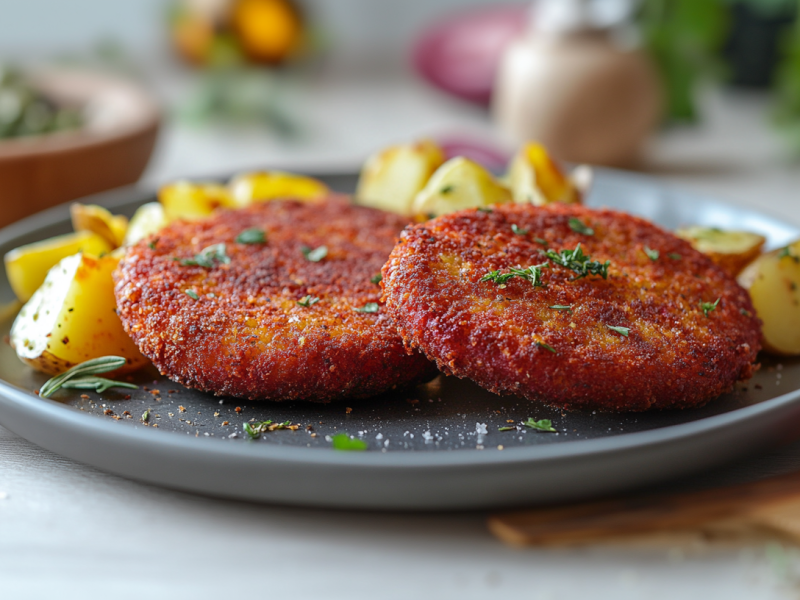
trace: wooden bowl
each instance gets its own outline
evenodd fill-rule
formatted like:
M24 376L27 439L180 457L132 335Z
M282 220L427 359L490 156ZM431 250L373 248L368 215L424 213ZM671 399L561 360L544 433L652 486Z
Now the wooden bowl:
M31 76L33 85L57 102L85 106L85 124L80 130L0 140L0 227L46 208L94 193L132 183L138 180L147 164L156 140L160 118L160 111L155 101L143 90L131 82L101 73L85 71L52 69L39 71Z

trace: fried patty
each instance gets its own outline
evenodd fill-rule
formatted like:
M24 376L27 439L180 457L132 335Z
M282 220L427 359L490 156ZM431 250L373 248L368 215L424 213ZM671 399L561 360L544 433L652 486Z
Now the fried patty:
M752 376L760 338L760 325L747 292L706 257L684 241L646 221L627 214L572 205L502 205L489 212L467 209L406 229L383 269L384 301L408 348L422 350L444 372L472 380L492 392L516 394L561 408L630 411L699 406L731 389L735 382ZM564 261L564 250L573 251L581 244L576 262ZM507 278L514 266L523 274ZM544 255L553 250L556 260Z
M115 273L118 312L126 331L162 374L184 385L220 395L273 400L304 399L322 401L346 397L366 397L434 375L435 369L420 353L408 354L380 299L378 275L406 221L395 215L352 205L344 197L332 197L322 202L273 201L222 213L197 223L177 222L129 249ZM237 243L236 238L246 230L251 242L264 232L266 243ZM204 249L224 243L222 254L217 246L193 264Z

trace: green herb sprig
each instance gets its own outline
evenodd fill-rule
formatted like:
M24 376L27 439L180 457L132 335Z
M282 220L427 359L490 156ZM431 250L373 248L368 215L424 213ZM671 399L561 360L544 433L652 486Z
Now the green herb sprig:
M644 252L651 261L657 261L660 255L659 251L651 249L647 246L645 246L643 250Z
M238 234L235 240L236 243L245 244L262 244L266 242L266 235L264 230L257 228L250 228L252 229L247 229Z
M332 436L332 446L334 450L347 451L362 451L367 450L368 446L364 440L358 439L352 439L345 433L339 433Z
M572 312L572 306L570 305L552 305L547 308L549 308L554 310L563 311L567 311Z
M716 302L711 303L707 302L701 302L700 307L706 317L708 317L710 312L714 311L717 307L721 299L722 298L717 298Z
M513 233L517 235L523 236L529 233L530 230L521 228L516 224L512 224L511 227Z
M522 425L529 428L544 432L558 432L552 425L551 420L547 419L542 419L537 421L529 417L527 421L522 422Z
M174 258L184 266L197 266L205 268L213 268L219 264L229 264L231 261L226 252L226 246L223 242L206 247L202 250L191 259L182 259Z
M625 337L629 337L630 328L621 326L612 326L606 324L605 327L612 331L613 331L622 335Z
M127 362L125 358L117 356L106 356L89 360L73 367L63 373L52 378L46 382L41 388L39 392L40 397L47 398L63 387L67 387L65 384L75 379L84 379L92 375L109 372L124 366ZM119 382L112 382L115 386L110 386L104 385L104 390L110 387L122 387L132 389L138 389L138 387L132 384Z
M302 246L301 251L306 259L311 262L319 262L323 260L328 254L328 247L323 245L313 249L307 246Z
M542 274L541 269L547 267L547 262L541 264L527 267L528 268L516 267L511 267L508 273L502 273L498 270L491 271L481 278L479 282L485 282L489 281L499 285L504 285L511 279L515 277L519 277L531 283L533 287L546 287L542 280Z
M357 312L364 313L375 313L379 312L379 303L371 302L366 304L362 307L353 309Z
M558 252L551 250L544 251L544 255L559 265L567 268L577 273L573 280L580 279L589 275L598 275L605 279L608 277L608 268L611 264L608 260L603 263L596 261L592 261L589 256L584 254L579 242L574 250L564 249Z
M132 389L138 389L138 386L125 382L119 382L102 377L92 376L71 379L60 386L65 389L72 389L93 390L98 393L102 393L114 387L118 387Z
M287 429L291 427L291 421L287 421L280 423L276 423L270 420L260 422L252 423L243 423L243 429L251 439L258 439L263 432Z
M595 232L592 228L586 225L576 217L571 217L568 222L569 227L574 231L581 234L589 236L593 236Z
M198 300L199 298L198 294L193 290L192 289L188 289L184 291L185 294L194 300Z
M297 304L303 307L309 307L315 304L320 301L320 298L311 296L312 295L305 295L301 300L297 301Z
M538 347L545 349L554 354L557 354L557 352L553 347L546 343L540 341L536 341L535 344Z

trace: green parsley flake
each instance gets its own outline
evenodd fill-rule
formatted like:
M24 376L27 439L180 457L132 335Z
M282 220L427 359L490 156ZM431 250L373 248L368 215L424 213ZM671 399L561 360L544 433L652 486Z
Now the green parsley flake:
M297 301L297 304L303 307L309 307L315 304L320 301L320 298L311 296L312 295L305 295L301 300Z
M375 313L379 312L379 307L378 303L371 302L364 305L363 307L354 309L356 312L365 313Z
M150 411L148 408L143 414L142 413L141 419L143 423L147 423L149 421Z
M537 347L543 348L549 351L554 354L557 354L556 350L551 346L543 342L537 341L535 343Z
M681 260L683 256L677 253L668 253L667 255L670 259L677 260Z
M552 425L551 420L547 419L543 419L536 421L531 418L527 418L529 419L521 424L526 427L540 431L547 432L558 432Z
M701 309L706 317L708 317L710 312L714 311L720 302L721 298L717 298L716 302L711 303L707 302L701 302L700 305Z
M580 279L589 275L598 275L605 279L608 277L608 268L611 264L608 260L603 263L590 260L590 257L584 254L579 243L574 250L563 249L559 252L548 250L544 252L544 255L559 265L570 269L579 275L572 280Z
M197 266L205 268L213 268L218 264L228 264L231 262L226 253L226 246L223 242L206 247L192 259L173 259L179 261L182 266Z
M159 240L159 237L156 237L147 244L148 246L151 250L155 250L156 248L156 246Z
M286 421L282 423L276 423L271 420L266 420L266 421L251 423L243 423L243 429L251 439L258 439L262 433L289 428L291 425L291 421Z
M511 278L518 277L530 281L533 287L546 287L541 278L542 276L541 269L548 266L547 262L539 265L531 266L526 268L518 267L511 267L508 273L502 273L498 270L491 271L481 278L480 282L490 281L500 286L505 285Z
M199 298L198 294L193 290L192 289L188 289L184 291L185 294L194 300L198 300Z
M301 251L306 259L311 262L319 262L327 256L328 252L328 248L325 245L312 249L306 246L301 247Z
M382 275L383 274L379 273L378 274L370 278L371 283L376 284L380 283L382 280Z
M452 193L454 190L454 186L452 185L447 185L440 189L440 194L445 195Z
M629 335L630 328L621 326L615 326L607 325L608 324L604 325L610 330L620 334L626 337L630 336Z
M516 427L514 426L506 426L498 428L498 431L503 432L508 431L512 431L516 430Z
M787 246L782 248L778 251L777 258L780 259L787 257L792 258L796 263L800 263L800 256L795 255L790 247Z
M262 244L266 242L266 235L263 229L252 228L251 229L247 229L238 234L235 239L236 243L245 244Z
M368 446L366 442L360 439L352 439L345 433L339 433L331 437L333 449L343 451L362 451L367 450Z
M486 213L492 213L493 211L493 209L489 207L478 207L477 210L478 211Z
M546 247L550 246L549 245L549 243L544 239L536 237L534 237L534 241Z
M574 231L581 234L589 236L594 236L594 230L586 225L576 217L571 217L568 222L569 227Z
M740 314L744 315L742 316L750 317L752 316L751 312L743 308L741 309L740 310Z
M563 311L561 310L571 311L572 309L571 305L552 305L547 308L549 308L555 310L556 310Z
M511 227L513 233L517 235L523 236L529 233L530 229L524 229L520 228L517 224L512 224Z
M643 250L644 252L651 261L655 261L659 259L660 254L658 250L655 250L651 249L647 246L645 246Z

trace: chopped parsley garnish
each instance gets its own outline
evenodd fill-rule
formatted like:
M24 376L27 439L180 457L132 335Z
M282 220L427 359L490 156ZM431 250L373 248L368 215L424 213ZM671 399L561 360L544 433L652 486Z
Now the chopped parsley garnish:
M376 284L380 283L382 280L382 275L383 274L379 273L378 274L370 278L371 283Z
M488 213L492 213L493 211L493 209L489 207L478 207L477 210L481 212Z
M311 296L312 295L305 295L301 300L297 301L297 304L303 307L309 307L315 304L320 301L320 298Z
M147 423L149 420L150 414L150 410L148 409L142 414L141 419L143 423Z
M683 256L677 253L668 253L667 255L670 259L677 260L681 260Z
M306 246L301 247L301 251L306 259L311 262L319 262L327 256L328 252L328 248L325 245L312 249Z
M579 243L574 250L565 249L558 252L551 250L547 250L544 255L559 265L570 269L579 275L572 280L580 279L589 275L598 275L607 280L608 274L608 268L610 264L608 260L603 263L590 260L590 257L584 254Z
M86 361L69 369L63 373L48 380L41 388L39 392L40 397L47 398L73 380L87 379L89 376L109 372L124 366L127 362L125 358L117 356L105 356ZM115 387L122 387L132 389L138 389L138 387L132 384L119 382L112 382ZM105 385L103 391L113 386Z
M630 328L621 326L611 326L606 324L605 326L610 330L620 334L626 337L630 336L629 335Z
M537 341L535 343L537 347L543 348L549 351L554 354L557 354L556 350L551 346L543 342Z
M236 243L245 244L262 244L266 242L266 235L264 230L256 228L250 228L252 229L247 229L238 234L235 239Z
M518 235L523 236L529 233L530 229L524 229L520 228L517 224L513 224L512 223L511 228L514 234Z
M534 237L534 241L546 247L550 246L549 245L549 243L544 239L536 237Z
M569 227L574 231L581 234L589 236L594 236L594 230L586 225L576 217L571 217L568 222Z
M371 302L364 305L363 307L354 309L356 312L367 313L376 313L379 311L379 307L378 303Z
M258 439L263 432L272 431L291 428L291 421L286 421L282 423L276 423L271 420L266 420L266 421L251 423L243 423L243 429L251 439Z
M548 267L547 263L543 263L539 265L530 266L526 268L516 267L511 267L508 273L502 273L498 270L491 271L481 278L480 282L490 281L498 285L505 285L510 278L518 277L530 281L533 287L546 287L541 278L541 268Z
M564 310L571 311L572 309L571 305L552 305L547 308L549 308L555 310Z
M156 246L160 238L158 237L156 237L147 244L148 246L151 250L155 250L156 248Z
M507 431L511 431L516 430L516 427L514 426L506 426L498 428L498 431L503 432Z
M198 266L206 268L213 268L218 264L230 264L230 259L226 253L226 246L223 242L206 247L192 259L174 259L179 261L181 265L188 266Z
M651 261L655 261L659 259L660 254L658 250L655 250L651 249L647 246L643 248L644 252Z
M188 289L184 291L185 294L194 300L198 300L199 298L198 294L193 290L192 289Z
M706 317L708 317L710 312L714 311L720 302L721 298L717 298L716 302L711 303L707 302L701 302L700 307Z
M536 421L529 417L527 421L521 423L526 427L540 431L547 432L557 432L556 428L553 428L551 420L547 419L543 419Z
M751 317L752 316L751 312L743 308L741 309L740 310L740 314L741 314L747 317Z
M450 194L454 190L454 186L452 185L447 185L442 188L441 187L440 193L444 195Z
M362 451L367 450L368 446L366 442L360 439L352 439L345 433L339 433L332 436L332 446L334 450L349 451Z

